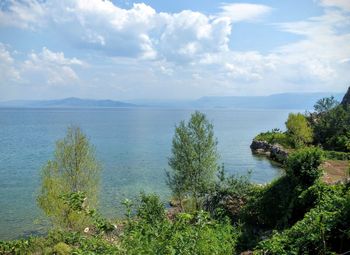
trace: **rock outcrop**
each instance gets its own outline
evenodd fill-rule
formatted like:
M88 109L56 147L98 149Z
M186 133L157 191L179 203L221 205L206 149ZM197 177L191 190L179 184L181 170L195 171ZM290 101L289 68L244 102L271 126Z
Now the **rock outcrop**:
M284 163L286 160L288 156L289 152L279 144L271 144L266 141L253 140L252 145L251 143L250 147L254 154L255 153L260 155L264 155L280 163Z
M345 94L341 103L343 106L348 105L350 105L350 88L349 86L347 93Z

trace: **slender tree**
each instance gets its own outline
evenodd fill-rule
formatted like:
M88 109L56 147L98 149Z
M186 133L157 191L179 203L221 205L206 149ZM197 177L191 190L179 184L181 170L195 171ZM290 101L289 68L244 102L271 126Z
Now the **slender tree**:
M83 228L88 218L74 210L72 210L63 197L74 193L83 192L86 196L85 206L92 208L97 205L98 195L98 190L100 178L100 164L96 159L94 149L90 144L88 138L84 135L79 127L69 127L65 138L56 142L56 146L54 159L47 162L41 171L41 189L39 194L37 200L39 206L51 220L55 227L60 227L64 229L79 230Z
M198 209L201 207L201 199L206 192L212 187L215 181L215 175L219 168L218 162L217 141L214 136L213 125L209 122L204 114L196 111L191 117L188 123L181 121L179 125L175 128L175 134L172 143L172 154L168 162L172 170L173 171L167 172L167 182L174 195L181 201L185 197L190 197L194 202L195 208Z

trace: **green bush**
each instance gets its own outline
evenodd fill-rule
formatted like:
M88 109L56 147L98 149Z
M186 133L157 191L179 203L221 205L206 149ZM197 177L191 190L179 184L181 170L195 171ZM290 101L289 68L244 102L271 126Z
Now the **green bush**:
M214 218L219 219L223 217L229 217L233 222L237 222L239 219L239 215L241 210L245 205L256 189L256 186L252 184L249 180L249 176L227 176L223 166L218 175L218 180L214 188L207 196L204 205L205 210L207 210Z
M67 255L71 254L72 250L72 248L68 245L62 242L60 242L54 246L54 250L55 254L60 255Z
M350 153L345 152L333 151L329 151L325 150L324 153L325 158L333 160L350 160Z
M318 183L311 187L316 195L318 193L316 205L310 211L305 214L305 217L290 228L282 232L274 232L272 237L259 243L257 247L257 254L316 254L324 254L345 253L350 247L350 237L349 232L350 226L349 217L349 202L350 197L349 188L346 188L342 185L332 186Z
M316 120L312 122L314 133L315 140L315 144L320 144L324 149L337 151L350 152L350 106L338 105L340 106L335 107L328 111L321 114L317 115Z
M208 213L202 211L194 214L182 213L178 214L173 222L168 220L163 213L165 209L158 200L152 195L148 197L143 195L141 204L136 209L136 214L140 217L129 219L122 235L120 244L124 254L209 254L233 254L238 233L227 220L219 221L211 219ZM157 217L156 223L151 218L152 214Z
M294 152L288 157L287 162L287 167L286 171L287 175L295 178L301 183L305 185L311 185L320 177L322 173L319 168L323 160L323 153L321 149L315 148L305 148Z
M295 207L296 201L301 191L298 189L297 184L293 179L288 176L284 176L261 188L249 200L247 204L242 210L241 217L244 222L257 228L264 229L270 229L275 228L282 229L289 225L292 220L293 210Z
M254 140L265 141L269 143L270 144L279 144L286 148L291 148L291 144L289 139L287 135L283 132L278 129L273 129L273 130L266 132L261 133L257 135L254 139Z

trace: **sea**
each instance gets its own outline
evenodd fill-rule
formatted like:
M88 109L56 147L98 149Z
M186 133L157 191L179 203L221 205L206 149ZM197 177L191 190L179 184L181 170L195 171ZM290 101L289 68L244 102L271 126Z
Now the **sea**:
M168 159L171 154L172 139L176 125L182 120L187 121L195 109L140 108L67 109L0 108L0 240L7 240L35 235L43 235L47 230L49 223L35 202L40 186L40 171L47 161L53 158L56 141L64 137L67 129L70 125L79 126L88 137L91 143L95 147L96 155L102 166L99 210L104 216L112 219L122 217L124 212L121 202L126 198L135 199L140 192L156 193L166 202L171 196L165 180L165 171L169 169L168 164ZM283 170L277 165L263 157L253 155L249 147L252 140L256 134L275 128L284 129L284 124L289 112L296 110L281 110L219 109L200 109L214 125L214 131L218 141L219 162L224 165L225 169L229 174L238 175L246 175L251 172L250 177L251 181L257 183L267 183L283 174Z

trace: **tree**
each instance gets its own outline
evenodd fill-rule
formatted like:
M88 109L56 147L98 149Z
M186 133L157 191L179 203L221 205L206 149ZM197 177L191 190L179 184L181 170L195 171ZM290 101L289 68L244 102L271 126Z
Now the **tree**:
M96 159L94 149L90 144L88 138L84 135L79 127L69 127L65 138L56 142L56 146L54 159L48 161L41 171L41 189L37 201L39 206L51 220L54 226L72 230L78 230L82 229L88 220L88 217L81 214L76 210L72 209L64 198L74 193L83 193L86 197L84 202L84 206L92 208L97 205L99 181L100 181L100 164Z
M340 105L336 107L321 115L313 125L315 141L317 144L321 144L325 149L330 150L335 150L339 151L350 152L350 106Z
M167 172L167 182L174 195L179 199L181 203L184 197L188 196L194 200L195 209L199 209L201 206L201 197L215 184L215 174L219 168L218 162L217 141L214 136L213 125L206 119L206 115L197 111L191 115L190 121L186 124L183 120L175 129L175 134L172 143L172 153L168 163L172 170L171 172Z
M338 105L339 105L339 102L332 96L330 97L326 97L318 100L314 106L314 109L316 113L321 114L327 112L332 109Z
M307 144L312 142L313 135L312 130L309 126L308 122L305 116L300 113L295 114L291 113L290 113L288 117L288 119L286 123L287 130L287 134L289 135L291 142L295 148L299 148L302 147Z

